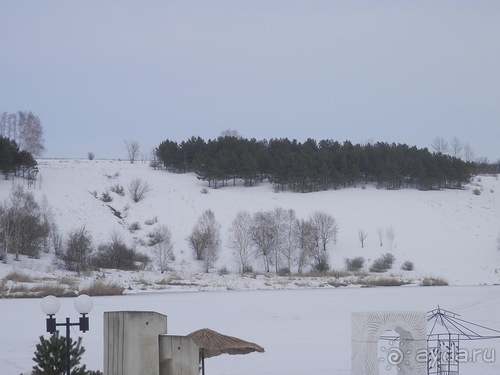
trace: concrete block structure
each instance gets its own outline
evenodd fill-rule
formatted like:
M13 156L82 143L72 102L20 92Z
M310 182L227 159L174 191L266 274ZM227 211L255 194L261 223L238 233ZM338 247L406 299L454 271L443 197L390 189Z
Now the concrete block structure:
M167 335L167 316L154 312L126 311L104 312L104 375L198 375L199 350L191 340L185 337Z
M160 375L195 375L199 374L199 367L200 363L199 358L199 347L195 344L193 340L185 336L160 335L159 340L159 365Z

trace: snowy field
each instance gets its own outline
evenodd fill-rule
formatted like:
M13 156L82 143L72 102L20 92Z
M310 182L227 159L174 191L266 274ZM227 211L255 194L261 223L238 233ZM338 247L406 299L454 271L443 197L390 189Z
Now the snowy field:
M241 186L209 189L207 195L201 192L207 185L192 174L178 175L152 169L141 163L131 164L125 161L39 160L40 174L34 193L38 200L45 197L53 210L60 230L64 233L84 225L92 234L95 243L108 241L112 233L119 233L130 243L145 237L151 228L143 223L153 218L157 219L156 225L167 225L173 233L175 260L171 271L186 285L157 290L155 281L166 277L153 268L135 272L101 272L81 278L82 285L98 277L117 282L126 287L126 296L96 297L91 319L91 331L84 334L83 343L87 350L84 360L89 369L102 369L102 315L104 311L131 310L152 310L169 316L169 334L184 334L205 327L258 343L266 349L266 353L243 356L223 356L207 360L207 374L281 374L350 374L350 313L358 311L428 311L440 306L476 323L500 330L500 254L496 246L500 228L500 183L495 176L478 176L464 190L428 191L410 190L388 191L370 186L306 194L273 192L272 186L266 183L250 188ZM402 287L362 288L357 285L335 288L320 278L275 277L271 275L239 276L226 242L228 228L239 210L251 213L276 207L293 208L299 218L307 219L312 212L320 210L331 214L340 226L339 241L328 248L331 266L336 269L344 268L344 258L361 256L366 259L366 268L382 253L391 252L396 258L394 268L381 276L408 280L412 285ZM17 375L30 371L35 344L46 327L39 299L0 299L0 375ZM202 273L201 265L195 262L185 240L205 209L211 209L222 228L223 246L219 261L209 274ZM7 264L0 264L0 279L15 269L39 278L56 278L68 274L53 264L53 254L43 254L40 260L8 258ZM106 204L95 198L117 183L126 186L137 176L149 183L151 190L143 201L134 204L128 196L115 196L111 206L123 213L123 219L118 219ZM499 374L500 359L491 363L481 362L463 364L463 374ZM377 229L393 227L395 238L393 247L380 246ZM448 287L417 287L423 277L440 277L450 282ZM66 316L77 318L70 298L63 299L59 320ZM476 347L495 349L500 357L500 340L473 342ZM7 200L13 181L0 180L0 200ZM415 271L401 271L400 266L407 259L415 264ZM369 234L363 249L358 238L359 229ZM141 222L141 230L131 233L127 228L134 222ZM387 370L381 362L381 373L394 374L395 369ZM221 268L229 269L230 275L218 275ZM481 195L473 195L473 189L480 189Z
M390 274L411 280L419 280L425 277L441 277L453 285L494 284L500 282L500 254L497 250L497 239L500 233L500 183L497 176L478 176L464 190L422 191L407 189L389 191L368 185L365 190L360 187L304 194L287 192L276 194L270 184L263 183L254 187L232 186L216 189L209 189L207 194L201 193L208 183L198 180L194 174L174 174L161 170L153 170L146 164L112 160L39 160L40 173L34 193L39 202L46 198L62 234L85 226L92 235L95 244L108 241L113 233L121 234L129 244L145 238L155 226L167 225L172 233L176 259L171 267L181 275L202 274L202 266L194 261L186 239L204 210L211 209L221 226L223 244L220 258L208 278L206 289L210 289L214 274L223 267L234 273L237 269L227 243L227 237L231 222L239 211L253 213L278 207L295 210L298 218L306 219L315 211L323 211L333 216L339 225L338 244L329 246L330 264L334 269L344 269L344 258L361 256L366 259L366 268L383 253L390 252L397 258ZM24 260L20 262L9 262L8 267L0 267L0 276L14 268L30 269L35 272L56 272L50 254L41 261ZM135 177L148 183L152 190L139 203L133 203L126 188ZM97 198L116 184L125 187L125 198L111 192L113 200L109 205L122 213L122 220L116 217L106 203ZM377 230L386 231L391 227L395 237L391 248L386 240L380 247ZM9 196L13 181L0 180L0 199L4 201ZM408 260L415 264L415 272L400 272L401 263ZM362 249L358 236L360 229L369 234ZM233 285L237 289L254 289L247 281L245 285ZM132 233L128 228L134 222L142 228ZM144 223L153 219L157 220L153 226ZM256 262L254 270L262 270L262 266ZM473 195L473 189L479 189L480 195Z
M206 374L229 375L294 375L351 374L350 358L351 354L350 319L351 311L425 311L440 307L462 314L462 318L493 328L500 329L500 286L481 286L411 287L321 289L274 291L189 292L133 295L94 298L95 306L90 315L90 331L83 335L83 344L87 350L83 358L89 369L102 369L102 315L104 311L134 310L155 311L168 316L168 329L170 334L187 334L197 329L207 327L257 343L265 348L266 352L239 356L220 356L206 360ZM0 367L2 375L17 375L30 369L32 365L31 359L38 336L44 334L45 317L40 308L40 299L24 299L16 300L2 299L0 303L1 314ZM463 374L498 375L500 367L500 340L484 340L465 344L471 349L482 349L495 352L495 361L490 363L490 353L484 362L481 357L476 363L464 363L461 369ZM78 319L71 299L62 299L62 307L57 317L61 320L68 316L74 320ZM386 370L387 362L380 362L380 374L396 374L395 369ZM378 345L389 345L385 340ZM72 331L72 336L76 337L78 332Z

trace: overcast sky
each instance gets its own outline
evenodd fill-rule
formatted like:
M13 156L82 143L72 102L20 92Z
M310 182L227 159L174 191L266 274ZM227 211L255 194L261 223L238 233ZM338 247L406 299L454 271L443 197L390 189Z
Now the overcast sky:
M30 1L2 0L0 6L0 112L33 111L40 119L44 130L46 157L85 157L92 151L98 159L126 157L124 140L138 141L145 155L166 139L181 141L198 135L207 140L219 136L225 129L235 129L245 138L330 139L355 142L382 141L429 147L436 136L470 143L476 155L495 161L500 159L500 0L359 1L355 0L276 0L78 1Z

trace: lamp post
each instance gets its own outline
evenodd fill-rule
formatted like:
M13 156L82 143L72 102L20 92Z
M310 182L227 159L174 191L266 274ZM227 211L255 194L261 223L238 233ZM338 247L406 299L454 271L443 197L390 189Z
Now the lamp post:
M66 374L70 375L70 367L71 369L70 360L70 326L79 326L80 331L85 332L89 330L89 319L87 315L93 308L93 300L87 295L82 294L76 298L74 304L75 308L81 315L78 322L72 323L69 317L66 318L65 322L61 323L57 323L54 315L59 311L60 305L60 301L54 296L50 295L43 298L41 303L41 307L44 313L48 316L46 320L46 331L51 334L56 332L56 327L61 326L66 326Z

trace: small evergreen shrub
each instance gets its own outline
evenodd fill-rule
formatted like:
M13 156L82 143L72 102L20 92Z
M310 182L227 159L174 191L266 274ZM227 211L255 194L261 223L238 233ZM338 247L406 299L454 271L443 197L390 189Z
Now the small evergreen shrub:
M91 265L91 259L94 249L93 240L90 232L85 229L85 227L81 227L69 233L61 254L60 253L60 258L63 262L66 269L70 271L75 271L79 274L88 270Z
M218 271L218 272L220 276L224 275L228 275L229 273L229 271L226 266L222 266Z
M148 219L144 221L144 224L149 226L153 225L158 222L158 217L156 216L150 219Z
M242 270L242 273L245 274L252 274L254 273L253 268L251 265L249 265L245 266Z
M345 265L347 270L350 271L358 271L364 267L365 258L361 257L356 257L354 258L345 258Z
M111 186L111 191L123 197L124 195L125 197L125 190L123 186L118 184Z
M412 271L414 270L414 266L413 262L409 261L406 261L402 264L401 269L401 270L408 271Z
M140 263L149 263L149 258L142 254L138 253L136 249L126 245L122 238L116 235L114 235L109 243L103 244L100 245L93 259L93 265L98 268L129 270L136 270L140 269Z
M162 167L162 162L157 160L153 160L155 159L151 160L150 159L149 166L154 169L158 169Z
M165 234L162 228L158 227L156 228L155 228L147 234L148 240L147 245L151 247L164 241L165 239Z
M325 273L326 271L330 270L330 266L327 259L322 259L313 265L314 270L315 270L321 273Z
M133 233L134 232L141 229L141 226L139 222L135 222L131 223L128 227L128 230Z
M102 192L101 201L102 201L106 203L112 202L113 200L112 196L108 193L110 192L104 192L103 194Z
M476 188L473 190L473 194L477 196L481 195L481 190L478 188Z
M370 267L370 272L376 272L378 273L385 272L390 269L391 269L395 258L392 254L388 253L384 254L382 254L381 257L377 258Z
M278 276L287 276L291 274L290 268L286 267L282 267L284 268L280 268L277 273Z

